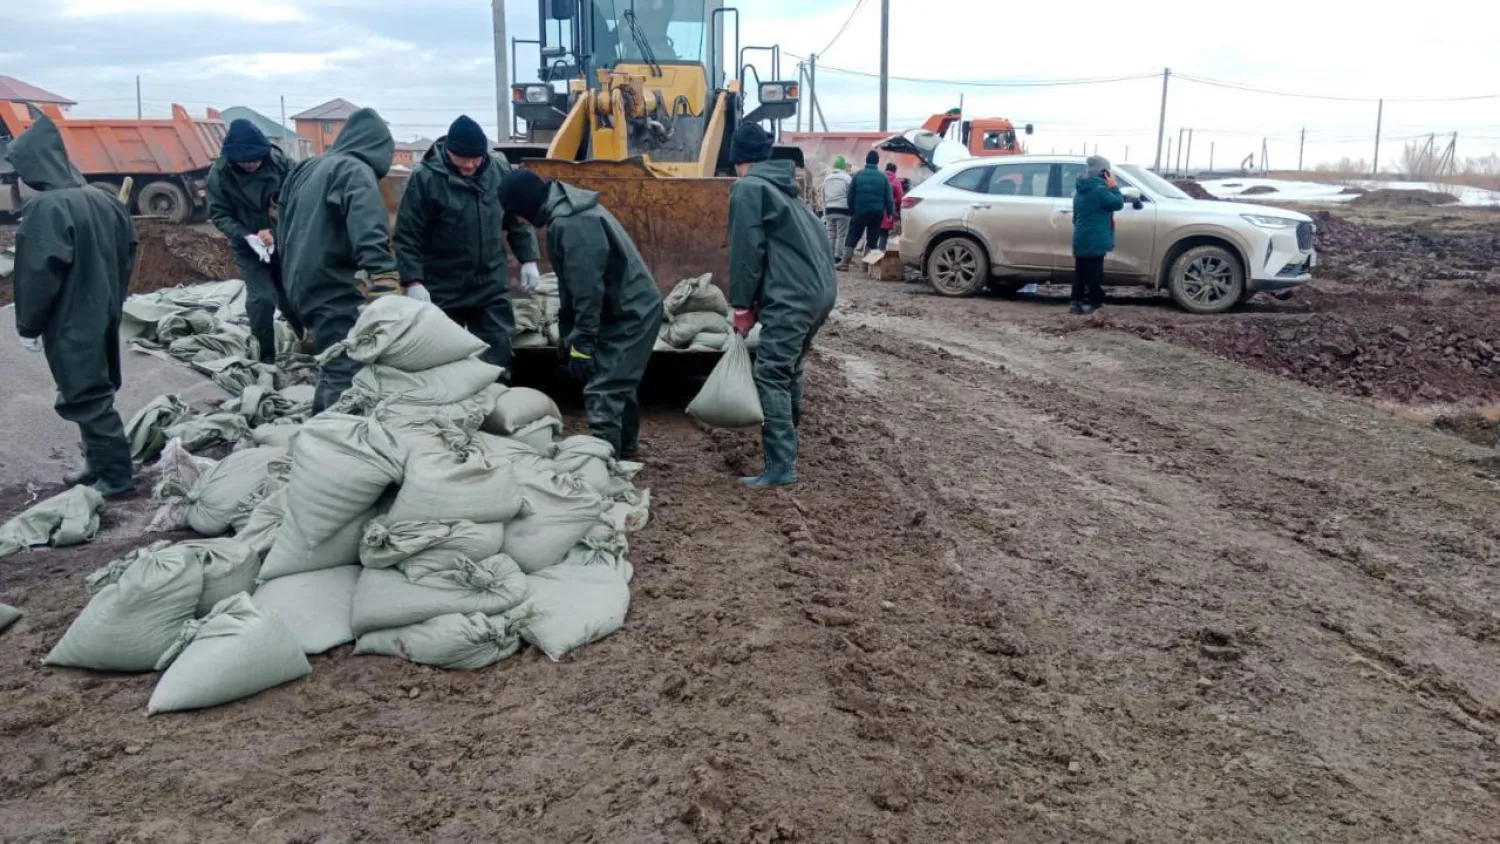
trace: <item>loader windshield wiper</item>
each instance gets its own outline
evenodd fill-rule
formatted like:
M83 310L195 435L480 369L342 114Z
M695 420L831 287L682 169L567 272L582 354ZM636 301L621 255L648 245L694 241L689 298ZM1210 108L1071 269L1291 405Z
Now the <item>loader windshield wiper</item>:
M642 59L651 69L652 76L658 77L662 75L662 70L648 39L638 21L635 11L631 9L624 12L622 17L629 28L632 39L641 53Z

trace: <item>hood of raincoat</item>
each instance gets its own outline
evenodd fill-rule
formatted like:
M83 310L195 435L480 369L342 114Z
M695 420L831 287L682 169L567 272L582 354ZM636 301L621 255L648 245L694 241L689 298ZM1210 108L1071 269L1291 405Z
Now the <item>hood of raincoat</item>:
M758 163L752 166L744 178L756 178L769 183L784 193L794 198L799 197L799 189L795 179L795 165L789 160L773 160Z
M10 145L6 158L14 168L19 178L28 186L38 191L84 186L86 182L80 172L70 163L60 131L50 119L44 116L39 118Z
M355 157L368 165L375 171L377 178L384 178L391 168L394 155L394 140L385 122L374 109L361 108L350 115L337 139L328 152L345 154Z
M543 220L535 221L535 225L543 225L558 217L569 216L599 205L598 193L569 185L555 179L551 184L548 196L542 207Z
M231 122L222 147L222 153L230 161L236 163L244 163L266 159L271 153L271 144L263 132L250 121L246 119L236 119Z

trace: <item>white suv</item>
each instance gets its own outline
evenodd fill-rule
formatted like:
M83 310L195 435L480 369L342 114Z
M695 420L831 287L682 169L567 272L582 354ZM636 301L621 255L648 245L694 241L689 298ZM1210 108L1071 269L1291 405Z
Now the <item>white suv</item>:
M1076 181L1086 168L1084 156L1023 156L970 159L951 165L913 189L904 200L899 248L904 264L920 268L937 292L951 296L970 296L987 286L998 292L1012 292L1031 282L1072 280L1072 198ZM1199 314L1222 313L1261 291L1282 289L1308 283L1315 263L1313 222L1309 216L1277 208L1239 203L1195 200L1144 167L1122 164L1114 169L1127 204L1116 216L1116 249L1105 258L1106 284L1164 287L1181 308Z

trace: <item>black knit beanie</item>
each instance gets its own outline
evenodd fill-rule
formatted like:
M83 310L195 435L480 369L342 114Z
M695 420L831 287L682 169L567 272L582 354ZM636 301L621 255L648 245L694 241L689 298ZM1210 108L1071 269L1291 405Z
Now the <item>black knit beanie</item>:
M865 161L867 166L878 165L879 161L879 156L878 152L872 149L867 153Z
M515 214L533 224L542 224L539 218L550 189L549 183L530 170L524 169L515 169L505 175L500 188L501 205L507 212Z
M235 119L230 124L222 148L223 153L228 160L234 163L246 163L265 159L271 153L271 144L262 131L247 119Z
M446 137L446 148L448 152L461 157L472 158L487 155L489 151L489 144L483 129L472 119L466 115L461 115L451 124Z
M735 165L765 161L771 157L773 142L771 135L755 123L742 123L736 130L732 138L730 152L730 164Z

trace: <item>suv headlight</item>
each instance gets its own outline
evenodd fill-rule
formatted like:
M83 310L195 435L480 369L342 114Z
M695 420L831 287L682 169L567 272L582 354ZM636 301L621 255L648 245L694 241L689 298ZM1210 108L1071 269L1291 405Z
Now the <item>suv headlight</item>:
M1245 214L1241 217L1248 222L1259 227L1269 229L1284 229L1293 228L1298 225L1298 220L1269 216L1249 214Z

